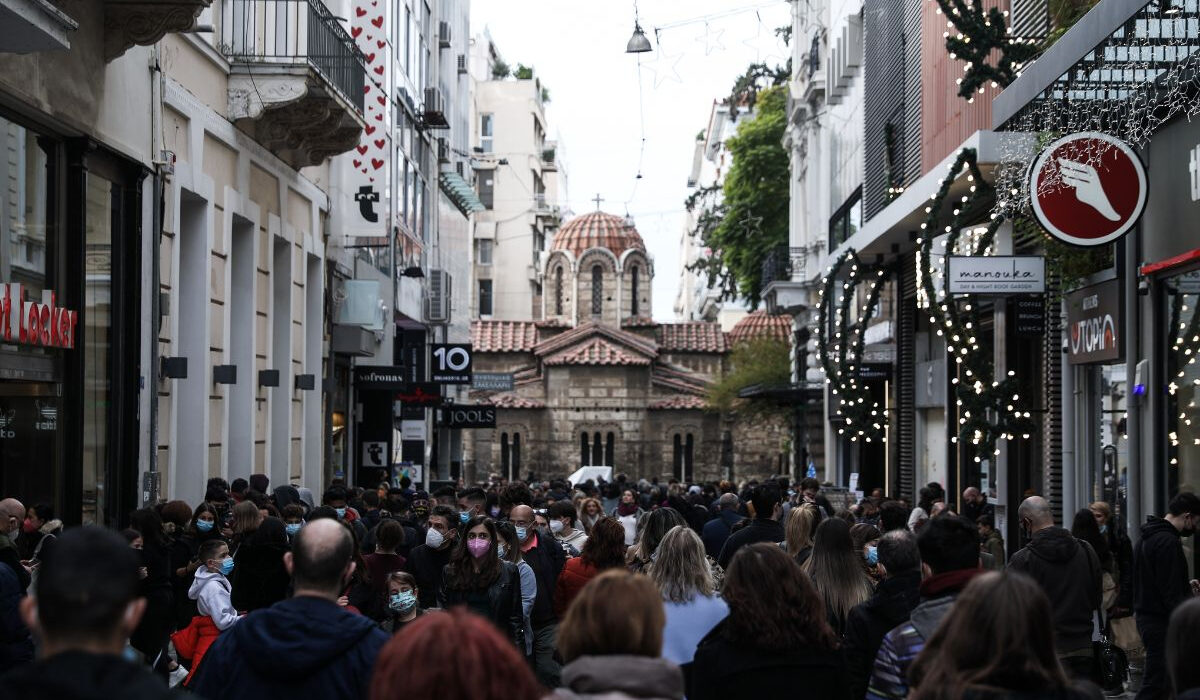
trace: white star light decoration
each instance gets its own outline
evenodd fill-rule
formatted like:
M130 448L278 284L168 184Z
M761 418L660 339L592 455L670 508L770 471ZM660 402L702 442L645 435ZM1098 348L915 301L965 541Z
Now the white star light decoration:
M653 76L653 86L657 91L664 83L672 81L682 84L682 79L678 71L678 66L683 58L683 53L670 54L664 50L660 31L655 29L656 48L654 60L641 65L641 67L649 71Z
M695 40L701 42L705 45L705 55L707 56L718 50L723 50L726 48L721 41L721 36L725 33L725 29L719 29L714 32L712 28L706 21L704 34Z

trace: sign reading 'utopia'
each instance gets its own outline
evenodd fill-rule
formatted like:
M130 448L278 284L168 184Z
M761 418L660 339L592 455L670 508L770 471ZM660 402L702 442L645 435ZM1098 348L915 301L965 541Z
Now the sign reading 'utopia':
M1121 140L1100 132L1079 132L1056 140L1043 150L1030 171L1031 204L1038 222L1053 236L1067 243L1079 246L1099 246L1118 239L1130 230L1141 216L1147 197L1147 180L1144 166L1130 147Z
M78 313L57 306L55 292L47 290L42 292L42 302L25 301L22 285L17 283L0 284L0 342L70 349L74 348Z

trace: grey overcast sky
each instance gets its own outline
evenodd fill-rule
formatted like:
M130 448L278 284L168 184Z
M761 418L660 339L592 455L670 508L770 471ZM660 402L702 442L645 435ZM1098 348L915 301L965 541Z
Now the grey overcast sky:
M577 214L593 210L597 193L604 199L601 208L613 214L632 214L655 262L653 314L658 321L674 321L673 308L681 267L679 243L684 224L683 206L697 133L706 128L713 101L728 96L733 80L757 59L773 64L783 64L789 52L772 30L790 23L787 1L687 0L639 0L639 18L656 51L637 56L623 52L635 24L633 0L471 0L472 34L481 34L486 27L508 65L530 64L551 94L547 114L551 135L560 139L568 177L570 209ZM642 180L636 179L640 161Z

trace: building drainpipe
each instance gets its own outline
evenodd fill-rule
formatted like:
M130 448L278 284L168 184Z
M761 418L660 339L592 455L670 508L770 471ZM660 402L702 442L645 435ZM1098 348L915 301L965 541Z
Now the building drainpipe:
M1061 522L1065 525L1068 517L1072 517L1076 509L1076 410L1076 386L1074 368L1069 361L1069 356L1064 346L1060 355L1062 419L1062 458L1061 462L1062 478L1062 517ZM1068 329L1066 300L1061 303L1062 327Z
M160 294L161 284L161 235L163 222L164 164L158 162L164 150L162 119L163 84L164 78L160 63L160 43L153 46L150 69L152 76L151 119L152 157L156 162L153 188L151 246L150 258L151 268L149 362L145 389L150 392L149 417L148 457L146 486L143 490L143 507L157 502L159 483L158 454L158 436L159 414L158 407L159 355L159 340L162 311Z

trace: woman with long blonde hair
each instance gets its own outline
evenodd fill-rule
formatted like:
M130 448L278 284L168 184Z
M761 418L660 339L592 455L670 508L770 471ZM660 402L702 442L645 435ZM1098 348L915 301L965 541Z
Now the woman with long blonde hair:
M715 592L714 581L701 538L687 526L675 526L663 537L647 570L648 574L663 595L666 617L663 644L663 657L686 668L691 663L700 640L728 614L728 606Z
M820 520L820 510L818 506L812 503L804 503L791 509L785 528L785 540L783 544L785 551L796 559L797 563L803 565L812 553L813 543L813 535Z

